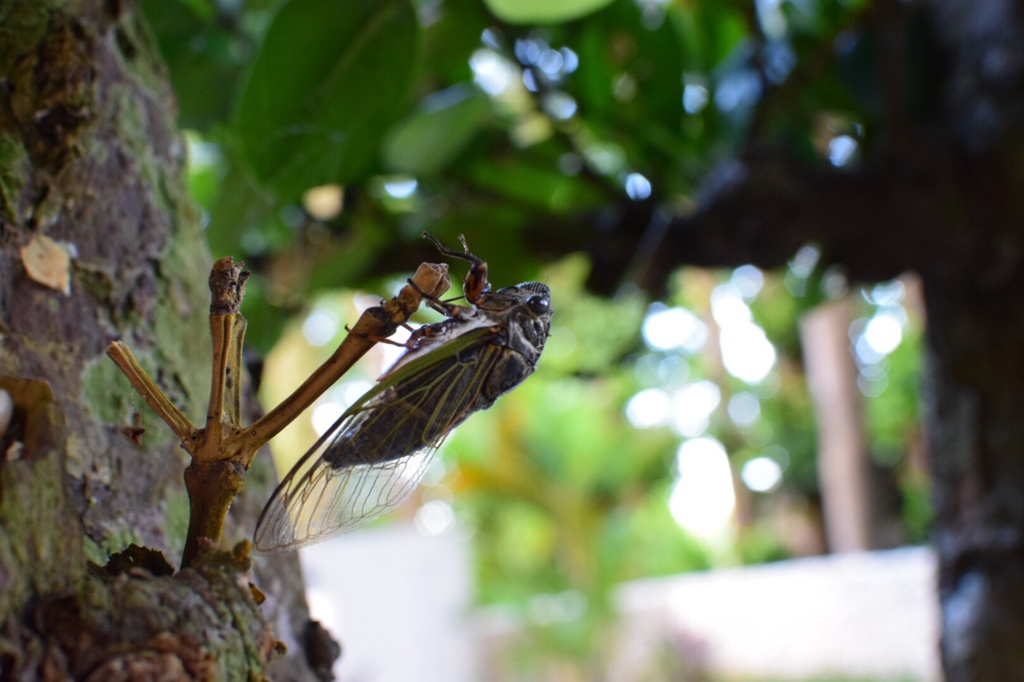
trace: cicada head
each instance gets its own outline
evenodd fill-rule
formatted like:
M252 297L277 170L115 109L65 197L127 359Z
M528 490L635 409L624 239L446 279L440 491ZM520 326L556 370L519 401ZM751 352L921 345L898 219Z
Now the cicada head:
M510 345L534 362L539 358L550 331L550 324L553 311L550 295L550 290L545 284L537 282L527 282L499 290L495 296L505 298L510 304L508 318Z

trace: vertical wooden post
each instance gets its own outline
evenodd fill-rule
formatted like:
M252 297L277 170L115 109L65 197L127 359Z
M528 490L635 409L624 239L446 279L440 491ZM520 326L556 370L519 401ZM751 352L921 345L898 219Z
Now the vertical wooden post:
M868 464L862 424L861 395L857 386L857 369L850 351L848 331L851 320L851 306L847 299L822 305L805 314L799 323L807 379L816 414L818 430L818 466L826 533L830 549L835 552L844 552L866 550L872 546L870 499L868 485Z

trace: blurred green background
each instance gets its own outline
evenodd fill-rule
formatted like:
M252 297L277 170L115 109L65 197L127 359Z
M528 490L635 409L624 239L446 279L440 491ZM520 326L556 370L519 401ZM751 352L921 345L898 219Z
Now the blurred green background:
M815 245L806 245L781 271L684 269L651 278L644 261L667 217L691 211L703 186L755 137L785 146L794 156L822 166L854 166L871 153L878 116L869 3L863 1L471 0L144 0L143 5L170 71L189 145L190 181L214 255L241 258L253 272L245 303L249 344L268 356L263 398L277 399L329 355L361 309L391 295L420 261L439 259L419 233L427 229L452 246L463 233L475 253L487 260L496 287L537 279L551 286L556 313L551 337L537 373L493 408L472 418L451 437L415 501L430 532L440 532L455 518L474 533L478 601L515 610L539 633L523 651L583 662L594 659L611 614L610 590L624 580L829 551L817 466L818 428L805 370L800 318L820 305L841 305L855 372L848 399L860 408L873 516L870 547L924 542L929 513L918 431L920 295L912 279L862 287L821 266ZM381 350L326 397L319 419L329 419L373 380L388 360ZM531 618L531 596L569 594L573 619ZM300 455L314 437L310 422L285 433L277 448L283 462ZM622 226L637 226L625 258Z

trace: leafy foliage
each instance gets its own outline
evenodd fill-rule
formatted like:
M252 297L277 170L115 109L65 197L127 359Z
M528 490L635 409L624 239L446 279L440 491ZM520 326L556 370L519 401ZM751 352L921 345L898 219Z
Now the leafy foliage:
M340 3L330 0L294 0L281 6L267 31L238 100L234 125L241 148L258 179L282 196L291 198L311 187L330 182L347 183L363 176L377 155L378 145L406 100L415 61L416 21L412 8L406 2Z

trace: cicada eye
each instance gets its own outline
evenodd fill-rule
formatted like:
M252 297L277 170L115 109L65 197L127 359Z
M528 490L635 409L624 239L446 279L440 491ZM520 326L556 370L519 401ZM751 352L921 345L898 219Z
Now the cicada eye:
M549 297L540 295L530 297L527 301L527 304L534 313L540 315L550 312L551 306Z

